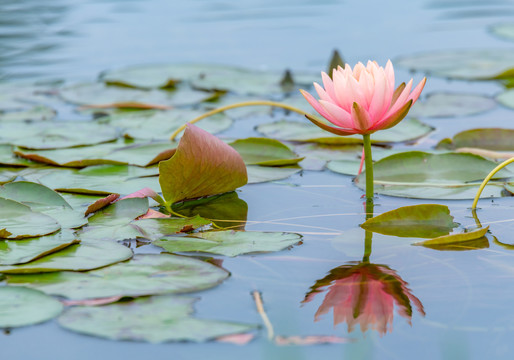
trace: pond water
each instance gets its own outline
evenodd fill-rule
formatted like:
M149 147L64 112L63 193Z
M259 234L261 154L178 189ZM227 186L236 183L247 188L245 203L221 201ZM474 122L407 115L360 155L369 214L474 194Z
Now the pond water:
M422 305L425 316L413 306L411 321L395 312L391 331L384 334L372 329L362 333L358 326L350 333L345 323L335 324L332 309L315 321L315 316L327 293L319 293L302 304L311 287L334 269L363 258L365 231L358 226L366 219L361 190L352 183L352 177L325 171L304 171L281 181L246 185L237 194L248 206L246 230L293 232L304 235L301 244L280 252L228 258L217 256L232 276L218 287L194 294L202 299L195 306L197 317L261 324L251 292L261 292L267 314L277 335L290 336L326 335L346 338L348 343L304 346L279 346L267 340L266 328L261 328L252 342L243 346L210 342L153 344L111 341L69 332L59 327L55 321L17 329L0 337L1 355L7 359L196 359L207 356L216 359L412 359L511 359L514 352L514 314L510 311L514 298L514 254L508 244L514 243L512 236L514 198L481 199L477 214L483 226L489 225L488 245L474 251L439 251L412 245L413 239L374 234L371 261L394 270ZM35 82L53 84L94 81L102 71L133 65L160 63L210 63L235 65L264 70L283 70L287 68L316 72L325 71L331 51L337 48L349 64L373 59L384 65L387 60L427 51L462 49L512 49L514 43L492 36L489 27L509 20L514 12L514 1L399 1L285 0L281 1L255 0L227 1L104 0L54 1L19 0L0 3L0 78L5 82ZM497 106L491 110L477 115L422 119L436 130L415 144L399 144L400 149L431 149L442 139L464 130L483 127L514 128L512 109ZM374 210L376 214L409 205L432 203L447 204L456 221L465 227L475 227L470 200L425 200L377 195ZM429 76L423 95L440 91L471 93L492 97L504 90L498 82L473 82ZM218 136L229 138L256 136L254 125L270 121L269 116L257 115L235 125ZM397 67L397 79L419 81L423 75ZM72 108L60 105L58 118L79 117ZM147 246L135 250L139 252L160 252L158 248Z

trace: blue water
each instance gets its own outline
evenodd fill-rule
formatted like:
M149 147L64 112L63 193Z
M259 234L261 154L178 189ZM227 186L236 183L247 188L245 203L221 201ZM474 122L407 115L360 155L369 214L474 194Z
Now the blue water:
M354 343L298 347L292 346L279 347L267 341L264 328L253 342L245 346L212 343L156 345L109 341L63 331L53 322L15 330L10 335L0 336L1 358L16 360L105 359L321 359L512 359L514 352L514 315L511 310L514 299L514 253L498 245L489 236L490 248L466 252L440 252L410 245L410 240L374 235L372 262L389 265L401 276L424 305L426 317L414 312L411 326L396 314L392 332L382 336L373 331L348 333L344 324L333 327L331 312L314 322L314 315L324 295L303 306L301 302L311 286L334 268L362 257L363 234L356 225L364 221L361 191L352 185L350 178L326 172L304 172L280 183L245 186L238 194L249 206L247 230L293 231L305 234L303 245L275 254L225 259L223 265L233 276L217 288L197 294L203 298L196 306L198 316L260 324L250 292L259 289L277 335L336 335L355 339ZM422 51L468 48L512 48L514 44L494 37L488 32L488 26L513 19L514 1L390 1L284 0L280 1L134 0L57 0L46 2L35 0L0 1L0 79L7 81L69 82L96 79L100 71L129 65L169 62L197 62L231 64L263 69L325 70L330 52L337 47L349 63L374 59L379 62ZM427 148L460 130L486 126L514 127L512 111L499 107L492 112L466 118L427 121L438 129L417 146ZM480 219L500 241L513 244L513 198L481 201ZM492 96L502 89L495 83L472 83L430 78L424 93L442 90L478 93ZM464 225L474 225L469 211L470 201L437 202L449 205L456 221ZM381 196L375 209L377 213L408 205L434 202ZM398 78L422 77L397 69ZM241 126L241 136L250 135L252 126Z

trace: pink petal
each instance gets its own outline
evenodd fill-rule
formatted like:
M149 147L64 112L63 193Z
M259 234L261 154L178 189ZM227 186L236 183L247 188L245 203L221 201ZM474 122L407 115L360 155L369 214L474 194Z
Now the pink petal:
M334 102L332 98L330 96L319 84L315 83L312 85L314 85L316 92L317 92L320 99L323 100L331 102Z
M337 99L335 94L333 81L332 80L326 73L322 72L321 74L324 88L326 92L335 103Z
M350 113L353 102L353 98L351 93L349 92L348 87L349 87L347 77L343 76L343 72L335 72L333 76L334 89L337 101L341 108L345 110Z
M373 123L380 121L382 117L387 110L389 106L390 101L390 97L386 97L386 89L387 85L385 76L382 74L375 74L375 87L373 97L369 106L369 114L372 119Z
M351 128L353 124L352 122L352 118L350 114L340 107L328 101L320 100L319 102L326 110L332 117L332 120L328 120L335 125L345 128Z
M424 87L426 82L426 78L423 78L422 80L416 87L409 96L408 99L409 100L413 100L413 104L416 102L420 95Z
M309 93L301 89L300 90L301 94L302 94L312 107L323 117L328 120L332 122L333 118L332 117L318 101Z
M343 136L352 135L358 133L358 131L354 129L348 129L336 127L333 127L322 122L321 122L317 119L308 115L305 115L307 119L308 119L314 124L322 129L337 135Z
M355 101L352 108L352 112L351 116L353 120L354 126L356 129L360 130L359 133L362 133L369 129L372 125L370 117L367 111L361 106L356 102Z
M393 104L387 113L386 117L392 116L391 115L396 112L402 107L403 107L408 100L412 86L413 80L411 79L402 92L399 96L395 103Z

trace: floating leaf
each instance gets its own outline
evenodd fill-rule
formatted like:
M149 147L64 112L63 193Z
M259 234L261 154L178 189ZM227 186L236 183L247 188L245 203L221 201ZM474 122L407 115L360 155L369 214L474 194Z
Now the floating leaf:
M0 198L0 238L13 239L17 239L40 236L50 234L58 231L61 227L55 219L47 215L37 212L32 211L31 208L16 201Z
M470 148L477 148L498 151L514 151L514 130L510 129L494 128L481 128L477 129L473 129L460 132L451 139L442 140L437 147L447 149Z
M146 108L153 107L170 107L195 104L209 99L212 95L208 93L187 88L182 87L174 91L165 91L157 90L145 91L117 86L108 86L102 83L84 83L66 87L59 90L60 94L63 99L74 104L90 106L100 106L108 104L111 105L119 103L132 104L146 105Z
M133 193L132 193L125 196L121 199L119 200L122 200L130 198L150 198L160 204L164 204L164 200L153 190L149 188L144 188Z
M189 217L197 215L210 220L216 226L220 228L229 228L237 230L243 230L247 219L248 207L247 203L243 200L239 198L237 192L231 192L222 195L184 202L173 205L172 209L176 213Z
M30 287L44 292L48 294L61 296L71 299L93 299L117 296L135 297L159 294L192 292L207 289L218 285L228 277L229 273L223 269L207 262L188 257L166 254L137 254L129 261L92 271L79 273L73 272L59 272L42 274L8 275L8 284Z
M140 237L146 238L152 240L156 240L162 237L175 234L182 232L189 232L193 230L210 224L212 222L199 216L196 216L192 218L154 218L137 220L131 223L131 225L137 228L141 233Z
M4 143L8 143L28 149L55 149L97 144L114 141L118 138L118 133L116 129L112 127L91 122L60 122L58 127L54 123L46 122L44 123L18 124L19 123L6 123L0 124L0 141Z
M8 112L0 113L0 122L7 122L11 121L15 122L24 121L40 121L49 120L53 119L56 115L56 113L53 109L43 105L39 105L31 108L19 111L12 111Z
M291 141L312 142L324 144L335 144L339 145L350 144L358 144L362 143L362 136L358 135L344 136L340 136L329 133L307 122L299 122L282 120L273 123L258 125L256 130L268 137L284 140ZM412 141L426 135L434 129L416 119L405 119L398 125L390 129L374 133L371 136L372 143L380 143L384 144L398 142Z
M158 189L159 185L157 176L158 172L156 168L142 168L133 166L121 165L98 165L79 170L59 170L54 168L50 171L42 176L35 174L28 177L30 180L39 182L46 186L61 192L67 192L85 194L103 195L105 196L114 193L129 194L146 187Z
M491 27L490 29L492 34L493 34L504 39L510 40L514 40L514 24L510 23L503 23L501 24L497 24Z
M85 212L85 216L94 213L99 210L109 205L113 202L119 198L119 194L111 194L103 198L96 200L95 202L88 206Z
M326 168L334 172L346 175L351 175L356 176L359 172L361 161L359 160L337 160L335 161L329 161L326 166Z
M471 80L479 79L484 80L496 78L504 72L512 67L514 63L514 52L510 49L475 49L473 50L447 50L436 52L423 53L397 59L395 63L411 70L421 71L435 75L451 78Z
M133 254L131 250L125 246L115 242L105 241L89 241L69 246L59 251L25 264L6 266L0 266L0 272L12 274L38 273L43 272L51 272L67 270L74 271L82 271L94 269L102 267L129 259Z
M247 165L276 166L282 166L295 165L303 159L298 157L289 147L277 140L265 138L247 138L237 140L229 144L231 146L239 153Z
M430 248L436 250L450 250L454 251L459 250L473 250L477 249L488 248L489 244L487 239L485 236L489 227L482 228L472 231L442 236L421 242L415 243L412 245L418 245Z
M144 341L154 343L173 341L191 341L200 342L231 334L249 332L257 326L211 320L203 320L192 317L194 298L188 297L166 296L156 296L158 297L143 298L128 302L122 302L96 307L73 307L66 310L58 320L61 326L72 331L114 340Z
M10 328L31 325L47 321L57 316L62 312L63 306L60 302L36 290L20 287L1 286L0 289L0 328Z
M300 167L269 167L254 165L247 166L248 180L249 184L265 182L281 180L286 179L302 170Z
M25 167L33 165L34 163L25 159L21 159L15 156L14 152L14 147L10 145L0 145L0 166L14 166Z
M498 105L495 100L482 95L472 94L444 93L431 93L422 101L417 101L415 105L409 110L409 115L413 117L452 117L473 115L487 111L494 108Z
M467 153L455 153L433 154L416 151L412 151L392 155L374 163L375 191L384 195L420 198L430 198L465 199L474 198L479 184L469 184L471 181L482 181L497 164L479 156ZM362 188L364 187L365 171L356 178L356 185ZM495 178L511 177L512 173L504 169L496 174ZM493 187L489 187L488 191L493 191L483 196L499 196L502 190L496 191Z
M175 155L170 159L159 163L159 179L164 199L170 204L183 200L219 194L231 191L247 183L247 177L246 168L240 155L232 148L214 136L192 125L188 125L176 151Z
M203 114L205 112L187 109L174 109L170 111L141 111L117 114L102 118L101 122L119 128L124 135L134 139L155 140L164 140L170 147L169 137L172 133L187 122ZM226 130L232 126L234 120L223 114L216 114L204 119L198 123L199 127L211 133L217 133Z
M243 231L215 231L195 233L184 237L180 237L172 236L153 242L153 244L161 247L170 252L204 252L234 257L239 255L251 253L280 251L301 241L301 235L292 233Z
M457 226L453 219L447 206L436 204L423 204L421 205L407 206L383 213L379 215L369 219L361 225L362 228L377 233L402 237L410 237L431 238L449 234L452 229Z
M88 226L84 228L80 235L81 240L105 240L120 241L126 239L131 239L140 236L140 231L129 224L136 218L145 214L148 209L148 200L145 198L131 198L118 201L98 211L88 219Z
M6 240L0 241L0 265L12 265L26 263L49 254L56 252L68 246L79 242L78 238L70 231L61 231L54 234L41 237L32 238L28 238L20 240Z

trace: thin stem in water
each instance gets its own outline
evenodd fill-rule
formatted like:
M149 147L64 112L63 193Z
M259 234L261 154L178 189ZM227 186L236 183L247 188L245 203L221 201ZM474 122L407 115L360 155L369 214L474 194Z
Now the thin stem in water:
M203 119L221 112L235 108L250 106L267 106L278 107L294 112L298 113L302 115L308 115L308 113L302 110L292 106L285 104L277 102L271 101L266 101L250 101L233 104L221 107L207 112L199 116L188 122L189 124L193 124ZM187 123L180 127L175 131L171 134L170 139L172 142L186 127Z
M514 157L503 162L491 171L484 180L480 186L475 197L472 205L472 209L476 209L478 201L479 198L483 190L492 177L499 171L503 168L510 164L514 162Z
M367 201L372 201L374 193L373 174L373 168L371 148L371 143L370 134L364 134L363 137L364 154L365 160L366 187L366 197Z

